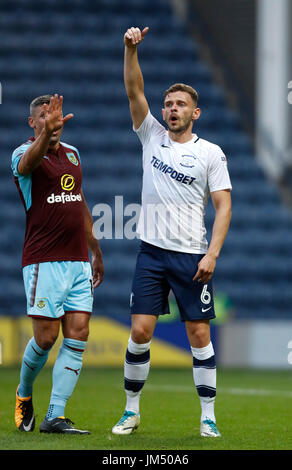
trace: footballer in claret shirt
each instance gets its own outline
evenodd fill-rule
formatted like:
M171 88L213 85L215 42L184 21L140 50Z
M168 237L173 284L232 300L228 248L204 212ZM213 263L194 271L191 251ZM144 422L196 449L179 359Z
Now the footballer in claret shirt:
M82 358L89 332L88 325L93 303L93 288L98 286L102 281L104 268L99 244L92 231L92 218L82 191L82 174L80 156L77 148L59 141L64 124L72 118L73 113L63 117L63 96L53 95L45 95L35 98L30 105L29 125L34 131L34 136L14 150L12 157L12 168L15 180L26 214L26 227L22 258L23 275L27 302L27 314L32 318L34 335L28 343L24 352L16 397L15 422L18 429L25 432L34 431L35 419L32 400L33 384L38 374L45 364L50 350L57 339L61 325L64 338L53 371L53 385L47 414L40 426L40 432L68 434L89 434L89 431L76 429L71 420L65 417L65 406L73 391L79 377L82 365ZM91 264L89 260L89 249L91 253Z

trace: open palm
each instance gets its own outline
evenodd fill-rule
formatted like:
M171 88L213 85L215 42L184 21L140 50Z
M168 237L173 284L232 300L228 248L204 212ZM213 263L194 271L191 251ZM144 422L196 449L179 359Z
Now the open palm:
M63 117L63 96L59 97L56 93L50 100L50 103L44 105L45 111L45 128L48 133L52 133L59 130L69 120L75 116L71 113Z

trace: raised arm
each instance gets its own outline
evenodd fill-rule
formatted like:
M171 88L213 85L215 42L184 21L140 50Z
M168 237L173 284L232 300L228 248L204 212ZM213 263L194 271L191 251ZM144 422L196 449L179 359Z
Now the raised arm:
M128 29L124 36L125 51L124 58L124 82L129 101L132 119L135 129L138 129L144 120L149 110L148 104L144 94L144 82L143 77L138 60L137 46L142 42L149 29L148 27L144 28L142 32L139 28L132 27Z
M51 99L49 105L45 104L43 106L43 127L40 133L25 153L19 162L18 167L18 172L23 175L29 174L40 164L48 149L53 133L61 129L66 122L73 117L73 114L69 114L63 118L63 112L62 108L63 102L63 96L59 97L56 93Z

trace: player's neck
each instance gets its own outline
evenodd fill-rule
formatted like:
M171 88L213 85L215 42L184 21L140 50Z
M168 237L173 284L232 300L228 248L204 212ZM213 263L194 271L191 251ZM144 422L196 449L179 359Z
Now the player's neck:
M48 148L52 151L58 152L56 151L58 150L60 145L60 141L57 142L50 145L49 146Z
M191 130L185 131L181 133L175 133L168 130L168 134L170 139L175 142L180 143L185 143L191 141L193 138L193 134Z

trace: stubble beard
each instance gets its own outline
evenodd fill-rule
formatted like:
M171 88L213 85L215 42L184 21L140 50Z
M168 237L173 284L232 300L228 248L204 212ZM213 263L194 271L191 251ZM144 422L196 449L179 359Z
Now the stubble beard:
M190 126L192 122L192 118L188 118L181 126L172 128L171 121L168 121L167 124L168 130L175 134L181 134L185 132Z

